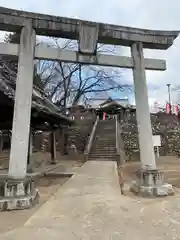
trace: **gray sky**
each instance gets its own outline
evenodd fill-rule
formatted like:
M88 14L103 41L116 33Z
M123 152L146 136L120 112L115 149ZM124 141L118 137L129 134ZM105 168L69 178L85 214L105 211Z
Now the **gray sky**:
M171 1L167 0L123 0L78 0L45 0L41 1L33 0L0 0L0 5L6 7L38 12L42 13L51 14L62 16L82 18L88 20L104 22L114 24L124 25L145 28L168 30L180 30L180 0L174 0ZM167 89L166 84L170 83L174 86L180 84L180 38L178 38L170 49L166 51L157 51L153 50L145 51L145 57L162 58L166 60L168 69L164 72L157 72L147 71L147 80L149 88L149 102L151 103L156 100L163 104L167 98ZM131 71L125 71L124 75L128 81L132 81L132 76ZM177 93L173 92L172 95L173 100L176 101ZM123 55L129 55L129 50L124 49ZM2 39L3 35L2 32L0 39Z

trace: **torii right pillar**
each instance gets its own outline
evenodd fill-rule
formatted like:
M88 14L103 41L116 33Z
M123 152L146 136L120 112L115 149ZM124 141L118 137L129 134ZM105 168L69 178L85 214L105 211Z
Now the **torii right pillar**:
M161 196L165 196L173 194L173 190L172 185L163 182L163 172L157 169L156 164L152 136L152 131L150 115L148 100L148 93L146 81L145 69L144 64L143 47L143 43L139 42L132 44L131 48L131 52L134 66L133 69L134 86L135 90L136 110L136 115L138 128L139 138L140 155L141 161L141 169L136 172L136 181L132 182L131 191L135 192L135 193L145 197Z

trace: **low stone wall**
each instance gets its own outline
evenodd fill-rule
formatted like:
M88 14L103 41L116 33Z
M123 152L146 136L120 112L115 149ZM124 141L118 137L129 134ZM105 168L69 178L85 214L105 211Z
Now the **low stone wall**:
M37 132L33 137L33 148L35 151L50 152L50 134L52 133L48 132Z
M83 152L84 147L87 141L88 135L91 130L93 121L89 121L85 121L84 124L77 125L72 127L68 129L69 128L60 129L62 130L68 135L69 132L69 137L67 145L67 148L68 154L64 155L63 151L64 143L62 132L61 133L58 129L56 132L56 137L57 161L64 160L80 160L80 161L84 159ZM42 167L40 166L46 165L51 163L51 132L36 132L33 136L33 152L31 158L31 162L33 162L33 168ZM6 141L9 144L5 144L6 148L1 151L0 155L0 168L3 169L7 169L9 165L10 149L10 140ZM73 151L74 150L70 148L71 140L72 138L75 143L77 147L77 153ZM76 129L78 129L78 133L77 135Z
M160 150L160 154L161 156L172 155L178 155L180 151L180 122L178 117L174 115L168 115L165 113L159 113L157 114L151 114L151 118L152 128L153 135L160 135L161 137L161 141L162 145L159 150ZM124 141L124 148L126 155L126 159L127 161L134 160L139 160L140 158L139 149L138 134L136 118L135 113L130 113L128 119L121 121L122 135L122 137Z
M40 167L45 165L50 164L51 160L51 154L47 152L35 151L33 151L31 158L30 162L31 161L33 161L33 168L35 168ZM0 155L0 168L3 169L8 169L9 163L10 151L3 151Z
M64 128L56 131L56 135L57 143L56 148L57 146L57 151L61 152L63 156L65 152L72 157L77 155L72 148L72 145L75 145L78 155L82 155L84 151L87 144L87 142L91 133L93 125L95 121L94 117L92 115L92 118L80 120L70 127ZM51 143L50 132L44 132L37 134L33 137L33 142L34 148L38 151L50 152L51 150Z
M42 166L52 163L51 162L51 154L48 152L33 152L31 158L30 162L31 161L33 161L33 168L43 167Z
M75 145L78 153L81 154L84 152L86 145L92 130L95 120L93 118L89 120L84 120L79 122L74 126L68 129L68 152L72 152L71 146L73 145L71 144Z

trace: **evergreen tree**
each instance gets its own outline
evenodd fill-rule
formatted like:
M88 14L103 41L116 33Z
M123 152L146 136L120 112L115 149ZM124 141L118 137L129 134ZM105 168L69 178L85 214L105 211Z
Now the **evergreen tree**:
M18 68L18 57L16 56L1 56L0 67L1 65L1 76L5 79L11 84L12 84L15 82L17 74ZM9 43L19 44L20 42L20 33L16 32L14 33L6 34L4 40L4 42ZM38 73L37 68L35 63L34 68L34 80L33 78L34 85L35 85L42 90L44 89L44 85L41 79L41 75Z

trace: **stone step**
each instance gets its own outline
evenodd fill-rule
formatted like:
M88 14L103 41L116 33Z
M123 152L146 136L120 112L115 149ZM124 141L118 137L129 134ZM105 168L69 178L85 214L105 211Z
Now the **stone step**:
M116 121L116 119L109 119L111 120L107 119L108 120L99 120L99 122L97 123L101 124L105 123L103 124L107 123L108 124L117 122Z
M100 137L95 137L93 141L93 142L97 141L104 142L112 142L112 143L116 142L116 137L112 136L114 137L108 136L110 137L106 136L98 136Z
M106 127L108 128L111 127L109 128L113 127L111 128L116 127L116 124L113 123L113 124L108 123L110 124L104 124L100 123L100 124L97 125L101 127Z
M93 152L95 153L91 152L90 151L89 156L96 156L94 155L103 156L114 156L118 155L115 153L109 154L111 153L107 154L109 153L103 153Z
M91 149L90 154L98 154L96 153L100 154L104 154L107 155L107 154L111 155L112 154L116 154L116 151L92 151Z
M104 127L100 126L97 126L96 132L97 131L102 131L103 130L109 132L110 131L114 131L115 133L116 129L116 128L113 127L109 128Z
M94 144L93 142L93 146L107 147L111 148L112 146L112 148L115 147L116 147L116 143L102 142L103 143L99 142L95 142Z
M110 131L111 130L116 131L116 127L109 127L101 126L97 126L97 127L96 131L101 130Z
M94 153L105 154L116 154L117 151L115 150L111 151L107 150L103 150L102 148L102 150L96 149L97 150L92 149L90 153Z
M107 125L108 126L102 125L98 125L98 128L96 129L108 129L106 130L112 129L116 129L116 126L114 125L109 126Z
M94 139L93 143L94 142L97 142L102 143L100 142L105 143L112 143L112 144L116 143L116 140L114 139Z
M105 126L100 125L96 126L98 127L97 130L100 129L108 129L106 130L112 129L116 129L116 126L107 126L103 125Z
M110 131L114 131L115 133L116 129L117 128L107 128L101 127L97 127L96 132L100 131L104 131L102 130L109 132Z
M92 145L91 149L98 149L111 150L115 150L116 149L116 145L109 147L108 144L106 145Z
M111 145L110 147L109 144L94 144L93 143L92 148L93 148L97 149L95 148L106 149L112 150L116 149L116 144Z
M106 138L104 139L109 138L116 138L116 134L111 132L110 133L106 133L102 132L103 133L96 133L95 138Z
M100 130L96 131L96 135L101 135L99 136L107 135L116 136L116 131L112 130L105 131L103 128L101 131L98 131Z
M91 149L99 149L103 150L101 149L108 150L115 150L116 149L116 145L109 146L108 144L100 144L102 145L98 144L93 144L91 147Z
M106 140L102 139L104 140L99 139L95 139L94 142L94 143L98 144L100 143L104 144L102 143L107 144L116 144L116 141L113 139L108 139Z
M92 146L91 151L92 152L99 152L97 151L104 152L116 152L116 149L111 149L97 148L93 148Z
M105 146L93 145L91 149L97 150L96 149L104 150L115 151L116 150L116 146L111 147L107 146Z
M90 152L90 155L108 155L112 156L118 154L115 152L105 152L101 151L103 152Z
M98 125L98 129L102 128L107 129L111 129L109 128L116 129L116 125L109 125L111 126L105 125Z
M112 142L110 141L115 142L116 142L116 138L114 137L108 136L110 137L106 136L108 137L96 136L94 140L95 141L100 141L104 142L102 141L107 142Z
M95 138L95 140L103 140L107 141L108 140L115 141L116 138L114 134L114 137L113 135L109 135L105 134L106 135L98 135L100 136L96 135Z
M115 135L116 133L116 131L112 129L107 131L108 130L100 129L102 130L98 130L97 129L96 134L110 134L113 135L111 134Z
M92 152L92 151L88 154L92 155L96 154L103 155L116 155L116 152L111 152L113 153L109 152Z
M100 132L96 132L96 135L94 136L101 137L108 137L106 136L111 137L116 137L116 133L112 131L108 132L108 133L104 131Z
M114 158L110 157L96 156L98 157L95 157L91 158L93 157L88 157L88 160L93 160L100 159L111 160L115 160L116 162L117 158L118 157L112 157Z
M91 158L93 157L88 157L88 160L98 160L98 162L101 158L101 160L105 160L116 161L117 159L117 157L113 157L112 159L112 157L108 157L106 158L102 156L98 156L96 157L95 157Z
M100 127L109 129L107 128L116 128L116 124L108 124L110 125L106 124L108 125L104 124L99 124L96 126Z
M96 154L92 155L90 154L89 153L88 158L90 157L93 158L97 157L110 158L114 158L118 156L116 154L112 155L106 155L100 154Z
M116 146L116 141L108 140L110 141L106 140L108 141L100 140L95 140L93 143L93 145L101 145L112 146Z
M116 156L117 155L116 152L112 153L108 153L98 152L93 152L95 153L90 153L90 156Z
M107 158L112 157L112 158L118 156L115 154L108 155L107 153L107 155L103 154L95 154L93 155L89 155L89 157L103 157Z
M118 160L116 159L108 159L98 158L96 159L88 159L89 163L91 161L114 161L114 162Z
M101 123L96 126L100 127L111 128L115 128L116 126L116 124L103 124Z
M113 121L99 121L98 124L101 125L113 125L117 122Z
M116 144L109 145L108 143L101 143L103 144L95 143L97 144L93 144L92 147L98 147L103 148L107 148L111 149L112 148L116 148Z
M89 156L87 156L92 158L95 157L100 157L109 158L112 157L110 158L117 157L117 154L112 155L98 154L89 154Z
M100 138L95 138L93 142L100 142L104 143L102 142L107 143L111 143L109 144L113 143L111 144L116 143L116 139L114 138L105 138L107 139L103 138L104 139Z

